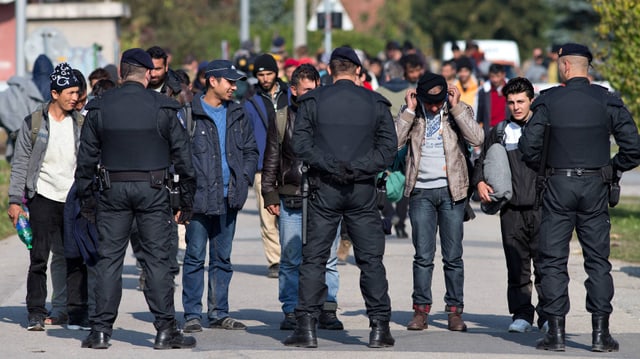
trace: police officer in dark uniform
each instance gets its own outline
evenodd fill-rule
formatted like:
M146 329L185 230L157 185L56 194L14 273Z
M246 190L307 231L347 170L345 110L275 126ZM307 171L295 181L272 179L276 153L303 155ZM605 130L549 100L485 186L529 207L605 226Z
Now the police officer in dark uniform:
M82 214L91 218L92 207L96 207L95 217L100 239L98 249L100 257L96 265L96 312L91 316L92 331L82 343L82 348L107 349L122 293L122 268L133 219L135 218L139 231L142 261L147 277L144 293L150 310L155 317L154 325L157 330L154 349L191 348L196 344L195 338L182 336L175 319L173 274L171 268L172 215L168 191L165 186L167 170L172 163L180 177L181 207L175 218L180 223L187 222L190 216L195 185L188 135L177 119L177 111L180 107L177 102L146 88L153 65L150 57L143 49L126 50L122 56L120 69L124 84L87 104L88 113L82 133L75 176L82 203ZM98 163L107 169L99 174L103 186L96 204L92 184Z
M534 168L539 166L542 158L545 126L549 126L548 136L547 183L543 198L542 219L540 232L539 257L542 296L545 302L543 312L548 316L549 330L537 345L538 349L565 351L565 316L569 312L568 277L567 265L570 239L575 228L582 249L588 278L585 282L587 293L586 308L592 315L592 351L617 351L619 346L609 333L609 318L614 290L609 257L610 250L608 196L612 173L630 170L640 164L640 140L637 127L622 101L602 87L590 84L586 74L593 55L584 45L569 43L559 49L558 68L564 84L544 92L533 102L534 115L526 126L519 142L519 147L527 164ZM613 135L619 148L617 154L610 160L610 135Z
M325 270L331 247L339 223L342 217L352 240L357 264L361 271L360 284L371 326L369 346L374 348L394 346L394 341L388 328L391 312L385 268L382 262L385 246L385 240L380 215L376 206L375 176L393 163L397 148L397 139L392 117L389 110L390 104L384 97L357 85L362 66L353 49L341 46L333 51L330 61L330 70L335 83L314 90L301 97L292 139L294 152L309 166L309 177L312 188L312 196L309 201L307 240L303 247L303 261L300 267L298 303L296 310L297 326L293 334L284 341L285 346L317 347L316 323L326 297Z

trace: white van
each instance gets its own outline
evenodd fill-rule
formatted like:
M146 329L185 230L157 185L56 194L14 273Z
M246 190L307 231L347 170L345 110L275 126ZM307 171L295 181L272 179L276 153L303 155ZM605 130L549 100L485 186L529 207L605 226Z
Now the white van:
M480 51L484 53L485 60L489 62L498 62L507 65L511 65L517 68L520 68L520 57L518 45L515 41L509 40L471 40L478 45ZM448 41L443 44L442 51L442 61L450 60L453 56L451 49L452 42ZM466 41L461 40L456 41L459 48L464 52Z

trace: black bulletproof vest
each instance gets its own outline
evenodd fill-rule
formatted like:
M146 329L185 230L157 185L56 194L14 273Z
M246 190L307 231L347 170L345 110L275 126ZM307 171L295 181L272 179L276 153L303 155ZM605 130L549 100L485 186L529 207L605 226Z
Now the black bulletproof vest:
M102 142L102 162L109 171L148 171L168 168L170 163L169 144L159 133L157 117L160 110L160 101L154 98L156 94L139 86L126 84L118 90L104 94L101 108L102 120L102 129L100 137Z
M339 161L350 161L363 156L373 149L376 130L376 116L375 112L376 104L374 97L375 93L358 86L347 80L343 80L331 85L318 88L316 109L318 113L318 120L315 132L315 144L321 149L332 155Z
M566 87L560 88L553 92L547 101L551 126L549 148L548 167L555 168L582 168L593 169L606 166L610 158L610 144L609 140L610 128L610 122L607 114L606 99L607 93L601 87L588 85L585 78L585 83L574 83Z

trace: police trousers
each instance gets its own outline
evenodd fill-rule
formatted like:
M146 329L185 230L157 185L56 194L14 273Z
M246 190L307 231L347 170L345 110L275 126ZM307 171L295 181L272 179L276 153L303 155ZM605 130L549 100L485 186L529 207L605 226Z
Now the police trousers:
M313 197L308 204L308 213L307 242L303 245L302 252L303 257L299 272L298 304L296 308L297 317L306 313L318 317L327 296L327 287L325 281L326 266L340 221L343 219L353 246L356 263L360 271L360 287L365 303L367 315L372 319L388 321L391 314L390 299L388 293L388 284L383 259L385 247L385 237L379 212L376 206L376 191L373 177L370 182L361 182L344 185L319 181Z
M585 285L587 294L586 301L586 311L598 315L612 313L611 301L614 293L613 281L610 273L611 265L608 259L610 251L610 225L608 209L608 188L600 176L569 176L556 175L548 177L548 185L544 194L539 249L539 266L542 277L540 287L544 301L543 312L548 315L557 316L565 316L570 308L568 289L569 278L567 265L570 249L569 243L575 228L583 253L585 270L588 276Z
M144 293L150 311L155 317L154 326L159 330L175 318L174 295L174 275L172 271L172 215L170 207L168 191L164 188L158 189L151 188L148 182L112 182L110 189L101 192L97 209L97 226L99 234L99 259L96 265L96 310L90 317L93 330L111 334L122 295L122 279L123 263L134 217L139 231L141 264L147 275Z

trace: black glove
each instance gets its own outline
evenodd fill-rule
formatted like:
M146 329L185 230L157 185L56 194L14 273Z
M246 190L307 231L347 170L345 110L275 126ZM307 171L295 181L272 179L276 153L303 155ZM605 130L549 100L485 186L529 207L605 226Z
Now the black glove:
M181 208L180 210L180 214L177 220L178 225L179 224L187 224L191 218L192 218L193 214L192 208L188 207L190 208Z
M343 185L353 183L355 179L355 175L349 163L340 161L338 164L337 173L333 174L333 180L337 183Z
M96 220L96 209L97 203L95 198L92 194L92 196L86 198L81 201L80 215L85 218L91 223L95 224Z

